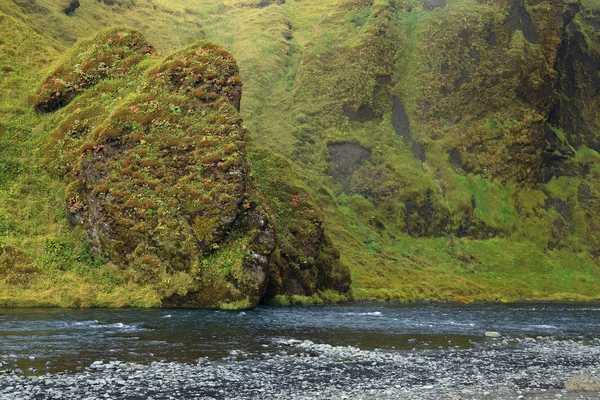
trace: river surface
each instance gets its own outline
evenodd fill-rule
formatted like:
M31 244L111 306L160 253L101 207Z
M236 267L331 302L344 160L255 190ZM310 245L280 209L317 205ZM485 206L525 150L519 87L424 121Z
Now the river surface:
M573 339L588 340L600 337L600 305L573 304L565 305L550 304L466 305L398 305L361 304L355 305L288 308L259 307L251 311L235 312L182 309L107 310L87 309L5 309L0 312L0 360L11 356L25 374L81 370L97 360L115 360L147 363L158 360L192 363L201 358L229 361L240 359L262 358L264 354L275 351L281 342L293 339L337 346L351 346L366 350L423 350L457 348L466 349L481 345L490 340L484 337L485 331L495 331L510 339L544 336L559 340Z
M372 304L287 308L260 307L252 311L234 312L182 309L69 310L65 309L5 309L0 312L0 400L81 399L199 399L287 399L305 400L338 399L573 399L600 399L600 304L536 304L457 304ZM499 332L501 337L486 337L485 332Z

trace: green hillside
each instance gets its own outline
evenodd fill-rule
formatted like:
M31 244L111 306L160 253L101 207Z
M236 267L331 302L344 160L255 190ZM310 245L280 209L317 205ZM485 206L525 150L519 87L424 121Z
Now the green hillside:
M600 3L596 0L504 0L500 1L448 0L446 6L429 9L436 2L411 0L321 1L220 0L216 1L109 0L51 1L0 0L0 109L0 305L117 306L187 305L172 296L211 291L195 284L193 270L170 271L171 263L141 266L136 260L164 253L151 246L144 254L125 248L113 253L94 244L86 224L73 224L72 207L80 142L65 159L51 149L66 121L76 124L98 117L90 126L102 126L105 114L118 121L118 104L125 104L124 123L137 95L157 85L151 72L173 52L203 39L219 45L234 56L243 85L240 111L245 131L239 153L248 160L248 189L233 208L252 203L268 214L277 234L277 247L271 256L266 301L283 304L310 303L348 299L453 301L542 299L599 300L600 296L600 129L598 89L600 85ZM62 109L40 110L40 93L51 99L55 92L48 79L64 68L75 71L83 65L74 44L115 25L137 30L158 53L85 93L73 92L73 102ZM218 247L183 249L225 280L232 272L226 261L242 260L246 245L231 238L246 237L247 224L241 223L211 242ZM233 296L229 307L253 305ZM168 160L144 152L143 156L164 165ZM352 282L350 293L345 292L348 268ZM134 185L114 189L136 194ZM173 134L174 146L183 143ZM180 99L166 102L178 107ZM180 229L174 224L165 233Z

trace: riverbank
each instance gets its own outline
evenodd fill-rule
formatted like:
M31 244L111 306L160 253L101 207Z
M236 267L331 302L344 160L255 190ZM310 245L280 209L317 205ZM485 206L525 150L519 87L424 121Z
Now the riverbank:
M187 309L7 309L0 313L0 400L33 399L211 399L463 399L572 398L591 399L600 397L600 392L562 392L568 388L582 391L583 385L565 385L575 376L600 377L600 307L596 304L371 304L307 307L259 307L254 310L241 312Z
M60 373L26 377L18 371L4 370L0 377L0 400L50 399L272 399L500 399L518 398L541 399L598 399L600 392L565 391L565 384L573 375L600 375L600 339L559 341L542 337L513 340L491 340L472 349L450 349L419 351L402 351L364 350L349 346L335 346L291 339L280 341L269 348L257 359L246 359L247 354L233 349L228 356L216 362L202 358L191 364L156 361L145 365L118 361L104 362L99 360L77 374Z

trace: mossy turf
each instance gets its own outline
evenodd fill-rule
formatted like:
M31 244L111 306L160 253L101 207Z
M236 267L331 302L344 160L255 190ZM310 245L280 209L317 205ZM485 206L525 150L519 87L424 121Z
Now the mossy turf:
M82 228L70 228L62 196L73 192L59 176L70 172L48 169L47 157L59 157L48 145L53 140L46 133L60 122L31 110L35 92L65 51L77 40L94 35L106 26L126 24L140 31L161 54L206 38L230 51L238 63L245 90L241 105L256 183L264 193L259 202L269 207L283 236L275 257L287 254L288 266L301 271L312 255L301 251L297 226L314 229L316 219L330 242L328 259L350 269L353 299L400 300L588 300L600 298L600 193L597 116L590 112L598 98L578 98L588 134L572 130L565 119L548 118L561 98L561 71L554 69L556 57L560 57L561 13L578 2L524 1L524 7L532 21L536 42L511 24L509 1L448 0L446 7L425 12L420 1L289 1L260 8L250 1L129 1L111 2L81 1L81 6L67 16L60 1L38 0L32 2L0 0L0 23L5 33L0 44L0 247L0 305L158 306L161 298L157 286L136 281L91 254ZM571 27L585 39L584 50L598 55L598 38L591 23L600 6L596 0L585 0ZM314 303L339 299L329 291L310 297L274 294L277 304ZM336 144L349 146L370 156L343 160L333 157ZM122 99L125 113L134 118L131 106L142 108L130 98ZM293 210L292 197L305 192L303 209ZM120 76L104 83L116 87L127 84ZM77 112L94 115L93 105L87 104ZM586 78L584 62L575 66Z

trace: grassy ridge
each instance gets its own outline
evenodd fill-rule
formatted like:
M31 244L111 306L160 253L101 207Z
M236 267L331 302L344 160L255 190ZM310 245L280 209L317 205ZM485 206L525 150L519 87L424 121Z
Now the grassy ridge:
M534 157L507 162L515 145L530 148L532 156L542 151L535 140L520 138L521 132L536 134L545 105L524 101L513 89L504 90L505 82L484 86L459 81L492 82L503 73L512 77L537 75L541 83L551 75L543 58L549 44L531 45L499 28L504 12L497 6L465 0L448 1L447 8L423 13L420 1L289 1L260 8L253 1L235 0L185 2L173 1L124 2L114 6L87 0L70 16L64 15L64 5L48 0L32 2L0 0L1 23L6 33L0 54L1 77L0 194L0 245L5 249L0 264L0 304L92 305L158 305L158 297L151 287L126 284L120 271L101 265L88 254L83 232L71 229L66 221L62 199L65 183L46 172L40 153L46 139L42 134L56 121L33 113L28 98L48 67L72 43L110 25L128 25L141 31L162 54L203 38L219 43L236 57L244 85L242 111L255 150L248 155L258 165L264 155L259 148L265 146L286 157L302 190L306 190L323 212L327 232L352 274L355 299L404 300L435 299L439 300L596 299L600 296L600 270L594 251L600 243L595 228L600 166L597 152L586 147L575 148L569 162L579 176L555 178L547 183L527 183L536 167ZM357 163L345 181L332 173L330 144L352 143L370 151L370 161ZM460 42L461 26L471 27L481 62L463 62L464 46L440 54L445 42ZM412 125L408 140L395 131L399 116L391 98L399 99ZM481 36L483 28L496 29L498 47L490 46ZM265 181L282 173L266 164L259 169ZM423 147L426 157L424 163L415 156L415 143ZM531 60L524 70L513 69L524 58ZM366 119L356 117L365 105L371 112ZM459 154L462 167L451 164L452 154ZM502 65L484 64L491 59L504 60ZM585 7L597 7L595 0L586 0ZM453 93L443 96L442 88L450 88ZM36 57L20 57L27 51ZM27 72L42 69L40 75Z

